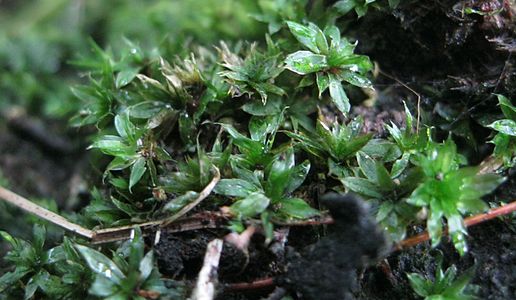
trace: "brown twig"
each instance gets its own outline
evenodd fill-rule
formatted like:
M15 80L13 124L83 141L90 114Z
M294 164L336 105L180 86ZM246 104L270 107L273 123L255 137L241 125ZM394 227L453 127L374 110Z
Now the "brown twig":
M466 218L464 221L464 225L467 227L476 225L503 215L506 215L516 211L516 200L506 205L493 209L486 213L480 214ZM396 244L395 250L400 250L408 248L429 240L430 238L429 233L426 231L422 233L412 237L406 239L402 241L397 245ZM444 234L448 234L448 230L444 230Z
M0 186L0 198L22 209L69 231L91 240L92 243L97 244L125 240L130 238L135 228L141 228L144 235L148 235L156 231L159 226L159 231L172 232L176 232L206 228L217 228L228 217L219 213L201 213L189 218L181 218L209 195L220 179L220 171L215 167L215 175L211 182L200 192L199 197L171 217L160 220L143 223L97 230L91 230L71 222L63 217L42 207L15 193Z
M270 277L268 278L261 279L251 282L246 282L227 284L225 285L224 290L226 292L235 292L249 290L253 290L269 288L275 285L274 280L274 278Z
M333 224L334 222L333 218L330 216L324 216L318 219L311 219L299 221L284 222L278 221L273 221L274 224L282 226L305 226L324 225Z
M157 231L172 233L182 232L202 229L213 228L211 229L224 227L228 218L226 215L216 212L201 212L188 217L183 217L171 223L164 227L159 227L166 219L131 225L102 229L94 231L94 235L91 240L93 244L101 244L128 239L131 235L131 231L138 227L141 229L144 236L148 236L157 233Z

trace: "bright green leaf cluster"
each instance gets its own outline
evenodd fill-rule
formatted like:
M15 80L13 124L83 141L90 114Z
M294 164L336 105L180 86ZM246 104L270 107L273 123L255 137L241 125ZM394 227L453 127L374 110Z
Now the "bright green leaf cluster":
M505 166L510 167L515 164L514 157L516 157L516 107L512 105L511 101L503 95L497 95L500 107L506 119L497 120L487 126L498 132L491 142L495 144L494 154L495 156L503 159Z
M142 300L146 298L144 295L153 294L156 298L161 297L165 298L172 295L177 296L176 291L168 289L165 284L156 268L152 251L144 253L144 245L140 230L138 228L133 233L133 239L124 243L114 254L113 259L110 259L100 252L91 248L80 245L75 245L75 247L83 257L90 269L95 275L95 280L89 290L90 294L100 297L112 299L127 299Z
M274 84L274 80L283 70L279 60L278 55L272 55L268 53L261 53L256 50L256 45L251 46L244 60L229 50L226 44L222 43L220 53L223 61L222 65L226 70L218 73L230 83L231 87L230 92L233 97L238 97L244 94L252 95L254 91L259 94L262 102L265 106L269 94L284 95L286 91Z
M379 4L377 0L342 0L335 2L334 7L340 14L344 15L348 13L352 10L354 10L359 18L364 16L367 12L370 6L378 6ZM391 9L396 8L399 4L401 0L388 0L388 4Z
M479 169L475 167L459 168L459 164L464 160L457 152L456 144L449 138L444 144L431 144L426 151L426 155L420 154L416 159L424 174L424 180L410 196L408 202L416 206L428 208L427 227L434 247L439 244L443 231L443 218L447 220L448 231L452 238L456 249L463 255L467 250L465 237L466 233L463 218L463 214L478 212L486 209L486 204L480 198L489 193L497 187L505 179L497 175L491 174L477 174Z
M341 37L340 30L335 26L329 26L323 31L313 23L309 23L308 26L289 21L288 22L289 29L299 42L310 51L301 50L288 55L285 60L286 68L300 75L315 74L320 97L323 92L328 88L332 100L341 112L346 113L350 112L350 103L341 82L346 81L352 85L364 88L373 88L370 80L366 77L366 73L372 69L373 65L367 56L353 54L357 43L351 43L346 39Z
M29 242L16 238L5 232L0 231L0 235L12 248L4 258L15 265L15 269L2 275L0 279L0 294L18 295L19 299L30 299L36 296L44 296L50 299L61 299L84 298L87 290L93 280L91 274L69 240L65 239L62 244L48 250L45 250L46 228L35 224L33 232L33 241Z
M411 286L415 293L426 300L470 300L477 299L475 296L468 292L468 285L475 273L475 269L471 268L465 271L461 276L457 278L457 269L455 265L453 265L444 272L442 269L442 254L440 253L436 260L436 267L435 276L433 280L424 277L416 273L407 274Z
M357 118L346 124L340 124L336 122L330 127L321 120L317 121L315 130L312 134L311 132L303 133L288 132L287 134L299 142L299 146L309 153L321 158L329 158L335 163L340 163L344 162L367 144L372 138L372 134L362 134L363 119Z
M406 198L417 186L422 176L419 168L414 168L407 170L408 160L406 155L393 163L390 171L385 167L385 163L374 159L365 153L361 151L356 154L357 158L358 168L357 172L359 176L351 176L340 178L343 184L346 188L371 200L378 205L377 220L391 236L392 240L399 241L405 237L407 226L414 221L414 216L417 212L414 207L407 203Z
M311 207L303 200L299 198L292 197L292 193L303 183L310 169L310 161L305 161L299 165L295 165L294 150L290 148L284 152L280 154L272 161L266 167L264 171L257 169L253 170L247 169L245 165L238 161L233 161L231 165L235 178L227 179L222 179L215 188L215 192L219 194L234 198L235 202L230 206L231 210L239 219L246 218L251 218L257 215L261 214L263 219L266 212L266 218L270 217L277 220L284 220L293 218L300 219L308 218L319 214L319 212Z

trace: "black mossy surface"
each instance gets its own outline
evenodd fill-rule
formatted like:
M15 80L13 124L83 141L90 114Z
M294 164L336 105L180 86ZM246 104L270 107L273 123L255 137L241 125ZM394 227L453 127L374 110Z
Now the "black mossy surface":
M357 270L378 259L386 248L386 242L385 238L369 214L367 207L363 201L352 195L329 194L323 197L322 202L330 211L335 223L331 228L331 232L316 243L306 247L299 253L291 252L288 258L289 262L285 277L279 280L281 284L302 295L302 299L354 299L353 293L357 288Z

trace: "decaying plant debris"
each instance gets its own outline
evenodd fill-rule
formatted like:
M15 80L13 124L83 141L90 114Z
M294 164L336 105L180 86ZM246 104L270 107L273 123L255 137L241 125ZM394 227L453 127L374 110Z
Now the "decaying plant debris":
M516 127L516 72L515 65L516 5L513 0L443 1L388 0L292 1L271 0L137 1L88 1L60 0L35 3L0 2L0 66L4 69L0 78L0 199L0 254L0 299L436 299L511 299L516 297L514 239Z

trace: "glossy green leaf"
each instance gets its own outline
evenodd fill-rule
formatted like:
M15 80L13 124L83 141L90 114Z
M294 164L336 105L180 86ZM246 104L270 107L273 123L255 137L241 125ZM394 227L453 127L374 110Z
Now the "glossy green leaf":
M302 199L298 198L288 198L280 201L279 206L279 212L285 215L290 218L304 219L316 216L320 214L320 212L312 207Z
M215 193L221 194L226 196L246 198L251 193L257 192L261 189L254 184L244 180L240 179L221 179L216 186L214 190Z
M309 51L298 51L287 56L285 60L286 68L298 74L303 75L320 71L328 68L328 64L325 56L323 55L315 54Z
M35 224L33 228L33 245L35 249L39 251L43 250L44 245L45 243L47 232L46 227L40 224Z
M120 136L120 137L134 141L134 138L136 134L136 128L133 123L132 124L130 120L128 114L124 114L120 115L116 115L114 119L115 128Z
M9 272L7 272L0 277L0 293L2 293L14 285L25 276L33 271L27 268L19 267L14 270L15 271Z
M419 296L424 297L429 296L430 282L428 282L425 278L418 274L414 273L407 274L407 276L410 284L412 288Z
M350 110L350 105L349 100L343 88L341 83L335 76L330 74L329 77L329 87L330 95L332 100L336 106L342 113L347 114Z
M512 105L511 101L506 97L498 94L497 96L499 103L501 109L506 118L511 120L516 121L516 107Z
M511 136L516 136L516 121L511 120L507 119L501 119L503 120L498 120L487 126L497 131Z
M376 163L371 157L366 154L362 152L358 152L356 156L359 167L362 172L367 178L369 180L372 182L378 183L378 177L377 172Z
M331 26L327 26L324 30L324 34L330 38L331 40L331 48L338 48L340 45L341 36L340 31L338 27L334 25L329 25Z
M85 260L92 271L97 274L119 285L125 277L125 276L118 266L111 260L103 254L95 250L85 246L76 244L75 247L80 253Z
M199 193L194 191L189 191L184 194L180 196L173 199L166 204L163 209L165 211L174 212L178 211L186 205L190 203L199 197Z
M121 88L129 84L138 74L140 69L138 68L126 68L128 69L124 69L117 74L115 81L115 85L117 89Z
M370 80L365 76L352 72L345 72L347 71L343 72L339 75L339 79L343 80L355 86L361 87L364 88L372 88L372 84Z
M147 165L146 158L142 157L139 157L131 167L131 169L129 181L129 190L131 190L133 186L139 182L146 171L147 170L146 163Z
M317 31L312 28L300 24L292 21L286 21L287 24L290 30L297 40L306 47L313 52L319 53L319 49L316 41Z
M371 139L362 149L362 151L370 156L375 159L378 159L385 162L389 162L393 161L397 159L403 154L397 145L389 141L381 139Z
M140 278L141 281L144 281L148 279L154 269L154 260L153 251L149 251L141 260L139 264Z
M440 242L442 235L442 227L443 227L441 219L443 215L442 211L434 208L430 210L427 221L427 229L429 233L431 239L432 247L436 247Z
M318 88L319 93L319 97L320 99L322 94L329 86L329 80L328 75L322 72L317 72L316 75L316 80Z
M327 54L329 50L329 46L325 35L315 24L311 23L310 22L309 27L316 32L315 39L317 48L318 48L321 54Z
M90 293L96 296L103 297L107 297L112 295L116 293L117 292L119 288L117 284L108 278L104 276L97 276L94 281L89 290Z
M444 294L447 296L451 296L452 295L457 297L457 299L473 299L475 298L465 295L462 294L466 288L468 284L473 278L475 274L475 269L476 268L472 267L468 269L464 272L464 273L450 284L449 285L445 290Z
M252 101L247 103L242 106L242 110L252 115L259 116L275 115L281 112L281 107L282 103L280 99L281 98L269 97L265 104L259 101Z
M108 135L104 135L99 138L95 139L92 145L88 149L96 148L106 154L114 156L119 156L130 155L134 153L135 148L128 145L125 142L122 138L118 136Z
M396 187L392 179L390 174L383 164L383 163L379 162L376 162L375 166L376 168L376 172L377 180L379 188L383 191L393 191Z
M245 198L236 202L230 207L232 212L240 218L251 218L263 212L269 206L270 200L267 196L260 192L256 192L250 194Z
M304 162L296 166L291 170L286 187L284 192L285 194L289 194L296 190L304 181L309 172L310 168L311 165L309 160L305 160Z
M391 178L394 178L392 179L399 177L407 167L409 162L410 154L407 152L403 154L401 158L395 161L392 167L391 172Z
M382 199L382 192L378 189L376 185L365 179L356 177L346 177L341 180L345 187L352 191L357 193L368 197Z
M340 14L344 15L348 13L357 6L356 1L357 0L340 0L335 3L334 6Z

